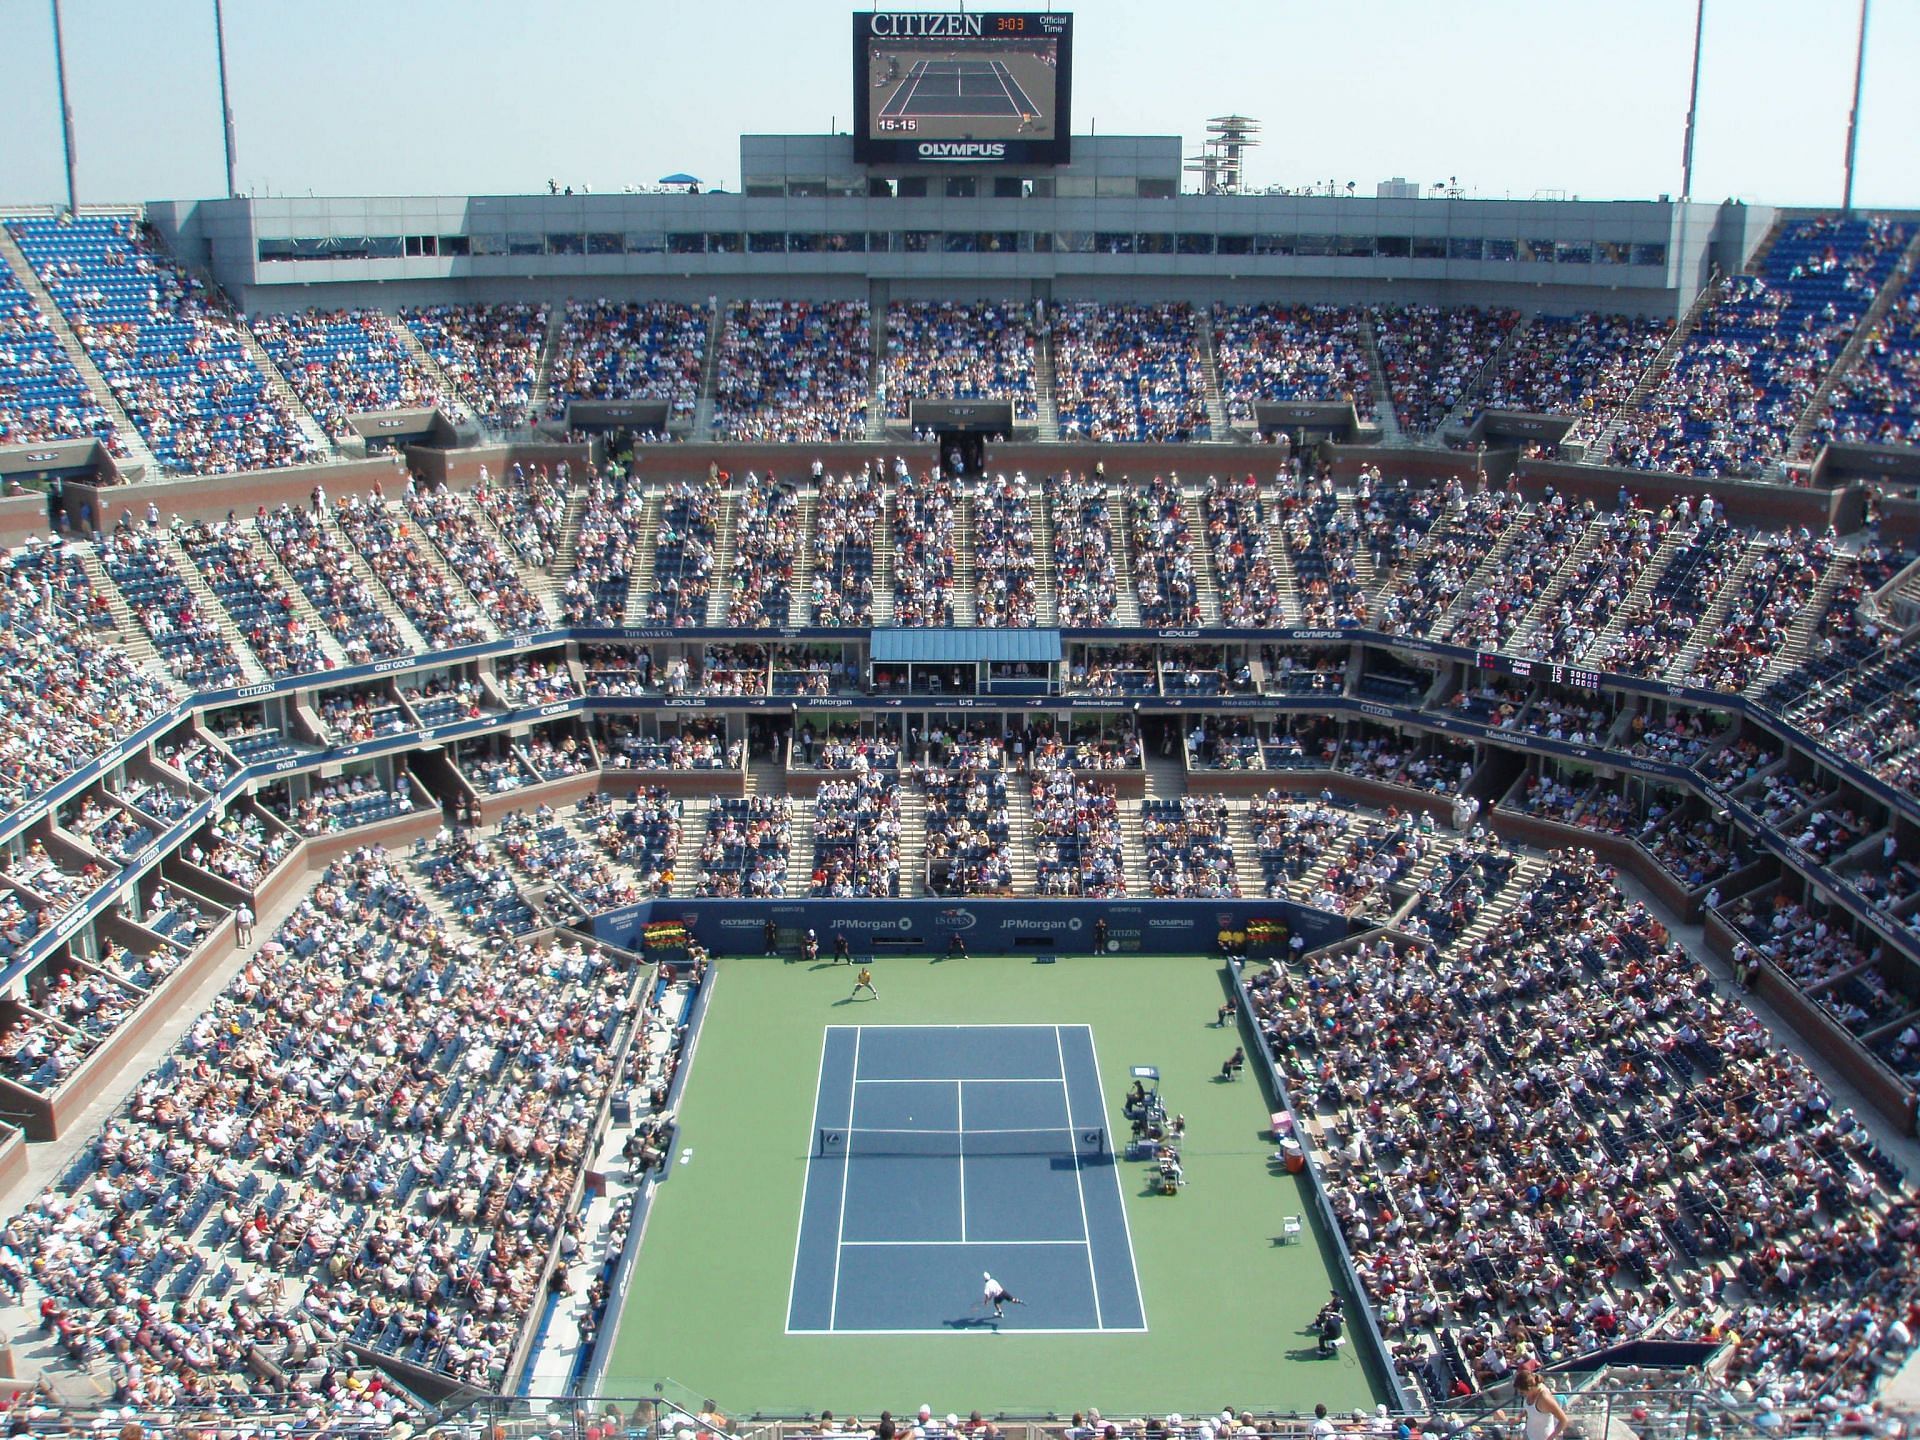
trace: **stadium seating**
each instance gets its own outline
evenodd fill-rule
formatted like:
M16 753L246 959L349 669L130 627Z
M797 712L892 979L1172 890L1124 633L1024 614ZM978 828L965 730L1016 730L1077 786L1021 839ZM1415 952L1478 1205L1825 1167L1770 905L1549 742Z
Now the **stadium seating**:
M490 305L464 304L402 308L398 314L450 379L458 397L485 425L512 430L529 423L533 386L548 326L548 308L535 304Z
M178 266L146 238L130 218L80 218L7 220L7 228L163 468L174 473L207 474L266 469L314 459L312 449L292 418L270 395L266 378L250 359L235 322L217 310L203 283Z
M1214 306L1210 317L1220 388L1229 419L1236 424L1252 424L1257 402L1351 402L1362 422L1375 418L1371 370L1361 341L1363 314L1348 307L1319 305L1263 306Z
M729 305L718 361L715 425L721 437L734 440L825 441L858 438L865 430L871 343L867 306L862 302L814 302L757 300Z
M101 440L115 456L127 453L112 422L94 398L45 318L4 259L0 259L0 447L49 441L93 438Z
M452 408L434 380L419 367L387 314L373 309L349 309L336 311L313 310L252 316L248 324L304 405L336 441L359 438L346 419L350 414L395 409Z
M666 400L670 421L690 421L696 407L707 342L707 309L667 302L613 303L569 301L559 319L558 346L550 374L551 414L561 417L569 400Z
M1051 325L1056 399L1062 437L1107 441L1175 441L1206 437L1209 428L1202 393L1203 360L1191 310L1185 305L1138 306L1079 303L1057 308Z
M1028 323L1011 307L992 303L894 302L888 305L886 347L882 373L888 416L904 421L911 417L911 402L917 399L1010 401L1015 422L1032 422L1038 415L1034 381L1034 338Z

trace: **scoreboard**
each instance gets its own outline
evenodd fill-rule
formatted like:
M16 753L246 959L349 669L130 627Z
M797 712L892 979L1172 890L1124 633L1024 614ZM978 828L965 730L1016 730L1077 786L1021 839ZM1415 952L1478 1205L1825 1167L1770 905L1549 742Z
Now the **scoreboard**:
M862 164L1064 164L1070 159L1071 15L1029 12L865 11L853 16L854 126L855 158Z

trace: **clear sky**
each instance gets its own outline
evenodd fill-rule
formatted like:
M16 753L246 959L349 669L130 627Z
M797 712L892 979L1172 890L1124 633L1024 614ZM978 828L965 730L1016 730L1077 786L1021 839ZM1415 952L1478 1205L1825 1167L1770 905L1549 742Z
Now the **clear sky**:
M835 0L225 0L241 190L278 194L514 193L544 190L547 178L609 191L684 169L727 189L739 185L737 136L744 131L815 133L850 123L850 4ZM1694 5L1678 0L1081 0L1076 13L1075 132L1182 134L1196 148L1207 116L1237 111L1264 121L1265 143L1250 159L1251 185L1357 181L1361 195L1394 174L1424 183L1450 175L1479 198L1553 191L1594 199L1677 193ZM1858 0L1709 0L1694 195L1783 205L1838 203ZM82 202L211 197L223 189L211 0L62 0ZM1873 9L1856 203L1920 207L1920 2L1877 0ZM48 0L0 0L0 93L8 101L0 157L0 202L52 201L64 196Z

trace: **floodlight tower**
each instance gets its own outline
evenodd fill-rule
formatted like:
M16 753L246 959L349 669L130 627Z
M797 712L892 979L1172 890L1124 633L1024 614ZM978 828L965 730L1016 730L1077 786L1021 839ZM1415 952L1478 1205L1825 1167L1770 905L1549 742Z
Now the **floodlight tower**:
M1203 143L1200 154L1189 159L1185 165L1186 172L1200 174L1202 192L1212 194L1237 194L1242 192L1244 177L1244 151L1262 143L1257 139L1262 122L1240 115L1212 117L1207 124L1209 139Z
M60 0L51 0L54 49L63 141L69 214L77 216L77 201L75 177L75 147L73 113L68 97L64 56Z

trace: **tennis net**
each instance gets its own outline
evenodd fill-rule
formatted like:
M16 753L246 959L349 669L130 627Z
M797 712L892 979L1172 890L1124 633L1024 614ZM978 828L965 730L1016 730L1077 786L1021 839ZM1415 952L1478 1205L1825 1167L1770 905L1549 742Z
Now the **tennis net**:
M816 1154L826 1156L913 1156L964 1157L998 1155L1029 1155L1089 1158L1107 1154L1107 1137L1104 1127L1060 1127L1003 1129L912 1129L821 1127L818 1132Z

